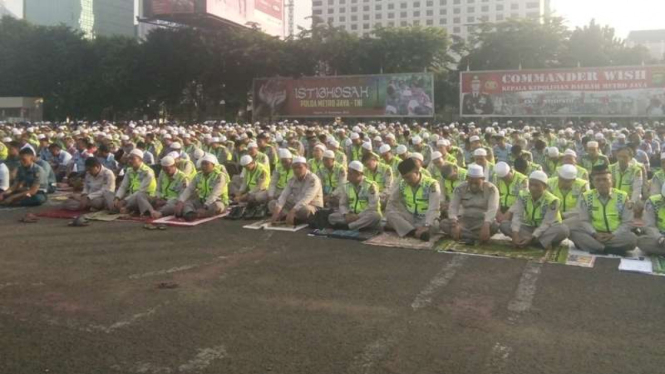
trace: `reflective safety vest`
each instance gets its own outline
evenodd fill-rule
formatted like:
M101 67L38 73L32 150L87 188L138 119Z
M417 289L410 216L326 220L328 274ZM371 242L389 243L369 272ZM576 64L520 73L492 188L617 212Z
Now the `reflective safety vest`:
M629 198L626 192L613 188L610 191L610 197L605 205L600 200L599 195L597 190L591 190L583 194L586 204L591 223L595 230L601 232L614 232L619 228L624 207Z
M336 151L335 152L335 161L339 163L342 167L346 169L346 155L342 152L338 150Z
M589 179L589 175L588 171L584 168L578 165L575 165L577 172L576 178L586 180L584 181L588 181ZM563 165L561 166L559 166L556 171L557 175Z
M520 192L519 197L524 207L523 223L533 227L539 227L548 209L551 209L553 204L560 201L558 198L548 191L544 191L542 196L535 203L529 190ZM557 206L556 222L562 222L560 211Z
M506 184L506 182L501 178L496 177L495 173L493 177L493 182L497 187L499 191L500 195L500 207L509 207L514 204L523 188L525 183L523 183L529 179L523 174L515 171L513 173L513 178L510 184Z
M8 156L8 147L4 144L1 141L0 144L0 161L4 161Z
M324 167L323 165L323 161L321 160L317 160L313 158L311 159L309 159L308 162L309 169L313 174L317 174L320 169Z
M417 186L412 187L402 179L399 185L399 190L405 202L407 211L415 216L424 217L428 211L430 194L434 186L437 182L433 179L421 173L421 178L420 182Z
M564 191L559 188L559 177L555 177L548 180L548 187L550 192L560 200L560 211L563 213L570 211L576 208L580 197L588 190L588 181L578 178L574 181L570 190Z
M223 202L226 206L229 200L228 195L228 185L229 177L227 172L223 169L219 168L215 168L211 173L206 176L203 172L198 172L195 179L196 183L196 191L200 200L202 201L206 201L212 192L213 185L223 174L227 182L223 187L221 195L219 196L219 200Z
M658 230L662 233L665 233L665 198L660 194L649 197L649 200L653 206L656 216L656 222Z
M613 181L613 187L629 194L629 196L632 192L633 182L636 177L641 174L642 169L639 165L633 164L628 165L625 171L621 172L618 162L609 166L609 169L612 175Z
M196 175L197 171L195 165L191 160L187 159L180 159L177 163L178 170L184 172L188 166L190 167L190 171L189 175L187 175L188 179L191 179Z
M375 172L373 172L367 168L365 170L365 179L376 183L379 189L379 192L383 192L385 189L391 187L386 185L387 183L387 175L392 174L392 171L390 167L382 163L378 163L377 168ZM424 169L420 171L425 171Z
M348 161L360 161L362 158L362 147L358 146L352 146L351 151L351 160Z
M326 195L332 193L337 189L339 181L340 174L344 172L344 169L341 164L335 162L333 165L332 170L330 170L324 166L321 167L318 174L320 177L324 194Z
M600 155L598 156L597 160L593 161L591 159L589 156L586 155L582 157L581 161L582 167L584 167L588 172L592 172L592 170L594 166L603 165L608 165L609 167L609 163L607 157Z
M187 176L180 170L176 170L175 174L171 177L168 176L166 172L162 171L159 175L160 196L164 199L169 200L178 198L179 194L182 192L174 189L177 186L182 186L183 181L188 180L188 176Z
M254 161L263 165L268 168L269 171L270 169L270 160L268 156L264 153L262 152L258 152L254 158Z
M284 168L281 162L279 162L276 167L276 171L278 171L279 176L278 180L276 184L276 188L280 190L283 190L286 186L288 182L293 176L293 169L289 167L288 171Z
M399 169L398 171L398 166L401 161L398 157L393 156L389 163L387 162L382 158L380 162L388 166L392 169L393 173L393 175L398 175Z
M245 169L245 173L244 184L249 192L257 186L257 184L262 175L264 178L263 182L263 186L259 186L266 190L270 183L270 173L268 167L267 167L261 163L255 162L255 167L253 171L249 171L248 169Z
M451 201L454 189L462 183L466 181L468 170L461 168L457 168L457 180L449 180L443 179L443 193L445 194L447 201Z
M154 196L156 189L157 183L154 177L154 173L152 169L148 166L146 164L142 163L138 170L134 170L134 168L130 167L127 168L125 177L129 179L129 195L139 191L143 178L152 177L152 180L146 192L150 196Z
M364 178L359 187L349 182L344 185L345 190L348 200L348 210L354 214L358 214L366 210L369 204L369 196L374 195L378 193L378 187L375 182L369 181ZM380 200L377 204L377 212L380 212Z

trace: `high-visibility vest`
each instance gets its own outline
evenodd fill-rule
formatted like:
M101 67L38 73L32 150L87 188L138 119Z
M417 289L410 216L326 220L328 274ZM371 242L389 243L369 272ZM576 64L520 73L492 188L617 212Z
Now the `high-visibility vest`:
M8 156L8 148L4 143L0 142L0 161L1 161L5 160Z
M183 180L187 180L189 178L180 170L176 170L175 174L171 177L168 176L166 172L162 171L159 175L160 196L164 199L168 200L172 199L176 199L179 195L181 191L174 190L173 187L177 186L182 184Z
M323 168L323 161L321 160L317 160L314 158L308 160L308 165L310 170L313 174L317 174L320 169Z
M662 233L665 233L665 198L660 194L649 197L649 200L653 206L656 216L656 222L658 230Z
M564 191L559 188L559 177L549 178L548 183L549 191L560 200L560 211L563 213L575 209L581 196L588 190L588 181L578 178L574 181L570 191Z
M261 152L257 152L256 156L254 157L254 161L263 165L268 168L269 171L270 169L270 162L269 158L265 153Z
M348 161L360 161L362 158L362 147L358 146L352 146L351 151L351 160Z
M513 173L513 178L510 184L508 184L501 178L496 177L496 174L494 174L494 183L497 187L499 191L500 195L500 207L508 207L512 206L517 199L521 191L525 181L529 179L523 174L515 171Z
M348 181L344 186L348 201L348 205L349 211L355 214L358 214L366 210L369 204L369 196L378 193L378 188L377 183L363 179L359 186L355 185ZM380 212L380 200L377 204L377 212Z
M407 211L415 216L424 217L428 210L430 193L433 185L437 183L435 180L421 173L421 179L419 184L412 188L407 182L402 179L399 185L399 190L405 201Z
M621 172L618 162L614 164L610 165L609 169L613 179L613 187L629 194L633 193L632 192L633 182L636 176L641 174L642 168L638 165L634 164L628 165L625 171Z
M591 223L595 230L602 232L613 232L617 230L621 223L621 218L623 210L628 199L628 195L626 192L613 188L610 191L610 198L605 205L600 201L598 191L594 189L584 193L583 197L586 202L589 216L591 219Z
M387 182L386 177L389 173L393 173L390 167L382 163L378 163L377 168L375 172L373 172L367 168L365 170L365 179L376 183L379 189L379 192L383 192L385 189L391 187L386 185Z
M341 164L334 162L332 169L330 171L327 167L323 166L319 169L319 174L321 181L324 194L329 194L336 190L338 186L340 175L344 170Z
M247 169L245 169L245 177L243 182L246 187L248 191L254 189L257 185L259 179L263 175L264 179L262 188L267 189L267 187L270 183L270 175L268 167L267 167L261 163L255 162L255 166L254 170L250 171Z
M276 167L277 172L278 170L279 177L276 186L277 189L282 190L285 188L288 182L293 176L293 169L289 167L287 171L283 166L281 162L279 162Z
M212 184L219 178L223 175L225 175L227 182L225 184L219 197L219 200L223 202L225 205L228 204L228 175L224 170L219 168L215 168L210 174L206 175L202 172L197 173L196 179L196 191L200 200L204 201L208 199L212 192Z
M126 173L125 177L129 179L129 194L132 194L138 191L142 183L142 179L148 177L152 177L152 180L146 192L150 196L154 196L156 189L157 182L152 169L148 166L146 164L142 163L138 170L134 170L134 168L130 167L126 169Z
M588 171L584 168L578 165L575 165L577 172L576 178L586 180L584 181L588 181L589 180L589 176ZM562 165L557 168L556 172L558 175L558 173L563 166L564 165Z
M457 180L449 180L443 179L443 192L445 195L447 200L450 201L452 200L452 196L454 189L462 183L466 181L468 170L461 168L457 168Z
M595 161L592 161L590 157L586 155L582 157L581 161L582 167L584 167L588 172L592 172L592 170L594 166L603 165L608 165L609 167L609 163L607 157L600 155L598 157Z
M398 157L393 156L389 163L387 162L382 158L380 162L388 166L392 169L393 173L393 175L397 175L398 171L398 166L401 161Z
M190 174L186 176L190 179L191 179L195 176L197 172L196 168L194 164L191 160L187 159L181 159L177 162L177 166L180 172L181 170L183 173L188 165L190 166Z
M545 216L548 209L551 209L552 205L559 201L558 198L548 191L544 191L542 196L538 201L534 202L530 191L521 191L518 197L521 201L524 207L523 223L533 227L538 227L541 225L542 221ZM557 206L556 222L562 222L560 211Z

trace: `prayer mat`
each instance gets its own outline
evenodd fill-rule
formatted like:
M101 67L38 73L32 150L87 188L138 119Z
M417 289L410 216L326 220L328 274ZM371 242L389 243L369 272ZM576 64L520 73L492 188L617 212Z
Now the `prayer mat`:
M380 234L378 231L368 231L346 230L337 230L328 228L326 229L317 229L310 232L310 236L324 237L340 239L347 239L359 241L363 241L368 240Z
M191 227L195 226L218 219L226 216L231 212L226 211L218 215L197 220L189 222L183 219L178 217L172 216L163 217L159 219L152 222L154 224L163 224L171 226L187 227Z
M286 222L281 222L274 224L273 224L269 222L263 225L263 229L268 230L282 231L291 232L295 232L307 227L308 227L308 224L303 224L297 225L295 226L286 224Z
M269 223L270 221L270 219L264 219L266 220L262 220L252 223L253 224L244 225L243 228L247 229L258 230L263 229L265 225Z
M363 244L394 248L401 248L421 250L430 250L434 248L435 244L441 237L441 235L436 235L430 238L430 242L424 242L418 239L410 237L400 238L396 232L385 232L384 233L363 242Z
M543 249L528 247L520 249L514 247L510 241L502 240L496 240L492 239L486 244L480 244L470 245L455 241L450 239L446 239L436 247L438 252L450 252L471 255L490 257L496 257L531 260L539 262L543 262L546 257L546 251Z
M67 210L65 209L58 208L46 210L36 214L39 217L44 218L67 219L74 219L80 215L88 213L88 211L80 211L82 210L74 211Z
M96 212L89 213L84 216L84 217L89 220L96 221L111 222L121 218L125 215L121 214L112 214L107 211L98 211Z

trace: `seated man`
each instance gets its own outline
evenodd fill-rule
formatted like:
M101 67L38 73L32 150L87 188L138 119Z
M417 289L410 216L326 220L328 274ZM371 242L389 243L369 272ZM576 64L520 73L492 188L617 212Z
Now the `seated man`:
M401 177L397 185L393 190L388 201L387 214L387 227L395 230L400 237L412 236L423 241L429 241L432 229L440 215L440 204L441 194L438 182L422 174L419 166L413 159L409 158L401 162L398 167Z
M375 182L368 181L363 175L364 167L359 161L352 161L349 166L348 182L346 182L341 189L339 204L339 211L330 215L328 219L335 229L350 230L360 230L366 228L377 228L380 224L382 216L378 191L378 187Z
M51 152L52 156L49 161L56 176L57 181L60 182L67 174L67 169L69 164L72 159L72 155L66 151L62 149L60 143L53 143L49 145L49 151Z
M128 156L128 165L125 170L125 174L120 186L116 194L113 212L119 212L125 214L139 211L138 199L138 195L142 193L148 196L154 196L156 189L156 179L153 171L149 166L144 163L144 155L142 151L138 149L133 149Z
M38 206L47 201L47 189L48 187L47 176L44 170L34 162L35 155L32 148L27 147L20 150L19 155L20 165L17 170L16 178L8 189L0 194L0 204L4 205L23 206Z
M579 217L579 213L577 209L578 203L583 194L589 190L588 181L578 178L579 170L573 165L569 164L565 164L557 170L558 177L548 179L548 188L551 193L559 199L561 204L559 208L563 219L563 223L570 229L576 224Z
M660 256L665 255L665 184L662 184L661 191L658 195L651 196L646 202L643 218L644 224L645 235L638 238L637 245L645 254Z
M9 189L10 183L10 175L9 170L6 165L2 162L0 162L0 193L1 193Z
M35 163L43 169L47 176L47 193L50 194L55 193L57 189L57 185L56 176L52 169L50 164L46 161L40 158L35 157Z
M512 170L510 166L505 162L498 162L495 167L495 172L493 184L497 186L500 196L500 211L497 215L497 221L499 224L512 218L509 212L509 208L514 204L518 197L520 192L528 189L528 178L522 173Z
M229 203L228 190L229 176L224 169L219 164L217 158L211 154L207 154L200 159L200 170L180 195L175 207L175 215L183 218L188 221L214 216L223 213Z
M633 206L628 193L612 187L613 179L607 165L601 164L593 167L591 175L595 189L586 192L578 202L579 224L570 230L570 238L580 250L603 253L608 252L622 254L635 248L637 244L637 236L631 232L633 219Z
M164 216L174 215L177 202L179 197L188 185L188 176L182 171L178 169L175 158L166 155L160 162L162 168L157 181L156 193L154 197L149 196L143 193L138 195L138 199L139 209L142 214L149 213L152 218L158 219Z
M495 185L486 181L483 169L478 165L470 165L467 176L467 180L456 187L453 193L453 197L448 209L449 218L441 222L442 231L457 241L462 240L469 242L477 241L486 242L498 231L498 226L495 220L499 207L499 193Z
M288 182L293 176L293 171L292 167L293 155L288 149L280 148L278 151L279 160L271 177L270 184L268 191L268 200L270 201L278 199Z
M387 204L387 202L391 192L393 184L393 175L391 167L383 163L379 162L379 156L372 152L366 154L361 158L364 165L364 176L368 181L375 182L379 190L379 196L382 204Z
M563 165L572 165L576 168L577 172L577 178L588 181L589 179L588 171L581 166L577 164L577 153L570 149L566 149L563 154L562 159L562 165L557 168L558 171Z
M338 206L342 187L343 187L346 182L347 174L345 168L335 160L335 152L328 150L323 153L323 164L319 169L318 173L316 173L322 183L324 202L324 206L335 208Z
M257 162L249 155L245 155L241 157L240 164L244 169L243 177L241 187L238 193L235 197L235 202L239 203L246 202L250 206L254 206L266 203L268 200L268 188L270 184L270 174L269 167L267 167L262 163Z
M269 209L272 215L271 221L274 223L285 220L288 225L295 225L299 222L307 222L319 209L323 208L323 193L321 183L318 177L313 173L308 170L307 160L303 157L296 157L293 161L293 167L294 177L289 180L286 187L282 192L278 200L271 201L269 205Z
M527 191L522 191L515 203L510 209L512 220L503 222L500 226L501 232L505 235L511 237L514 245L520 249L531 245L536 245L548 250L567 238L569 234L567 226L563 225L559 210L560 202L554 195L547 191L548 181L547 175L541 171L535 171L529 177L529 187Z
M446 163L441 167L442 185L441 184L442 191L442 210L444 214L447 212L449 204L452 201L454 189L458 186L466 181L468 172L467 170L456 165L457 164Z
M75 195L69 198L64 205L67 210L84 210L89 209L94 211L103 210L112 210L114 202L116 178L113 172L102 165L98 158L90 157L85 162L86 174L81 195Z

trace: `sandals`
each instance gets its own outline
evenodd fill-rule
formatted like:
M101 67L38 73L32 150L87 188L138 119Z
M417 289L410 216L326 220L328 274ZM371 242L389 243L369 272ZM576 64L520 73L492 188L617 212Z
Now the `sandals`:
M39 218L35 215L31 213L29 213L19 220L19 222L26 223L37 223L39 220Z
M143 227L143 228L151 231L154 230L159 230L163 231L167 229L168 228L164 225L145 224Z

